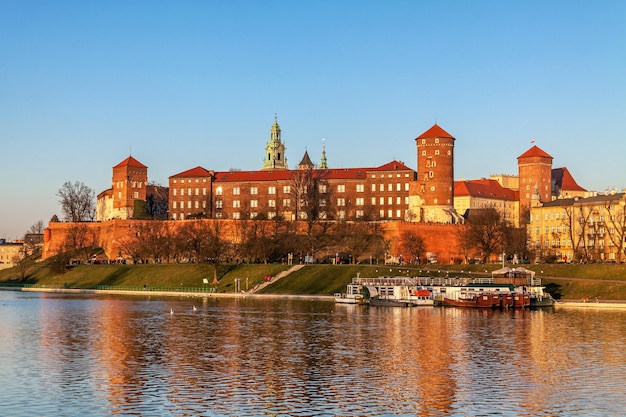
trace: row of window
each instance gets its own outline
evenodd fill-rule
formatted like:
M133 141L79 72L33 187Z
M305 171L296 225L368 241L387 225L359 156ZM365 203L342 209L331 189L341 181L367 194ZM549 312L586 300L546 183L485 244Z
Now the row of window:
M193 189L191 188L187 188L187 195L192 196L190 195L194 195L193 193ZM180 188L180 196L184 196L185 194L185 188ZM178 189L174 188L173 189L172 191L174 196L178 196ZM200 195L200 188L195 188L195 194L196 196ZM202 188L202 195L206 196L207 194L207 188Z
M195 188L189 187L187 188L172 188L173 196L198 195L207 195L207 187L199 188ZM386 185L382 183L380 184L371 184L371 191L374 192L378 191L383 193L385 189L389 192L394 191L394 184L390 183ZM409 191L409 183L404 183L404 186L400 183L395 183L395 191L400 192L404 188L404 191ZM346 193L346 187L343 183L336 186L337 193ZM277 186L268 186L268 195L274 195L277 193ZM282 188L283 195L291 193L291 186L285 184ZM359 193L364 192L365 188L365 184L356 184L356 192ZM241 195L242 191L240 187L232 187L232 195ZM250 195L257 195L259 191L258 187L254 186L250 188ZM319 192L323 194L327 192L327 187L324 183L319 186ZM217 187L214 193L218 196L223 195L223 187Z
M386 205L394 205L394 197L371 197L371 205ZM173 200L172 207L174 209L180 208L185 209L185 201L178 202ZM365 198L355 198L355 206L365 206ZM346 206L347 199L343 198L337 198L337 206L342 207ZM291 199L282 199L282 207L291 207ZM251 208L259 207L259 200L253 199L255 200L249 200ZM267 201L268 207L276 207L277 200L271 199ZM242 203L241 200L233 200L233 208L240 208ZM223 200L215 200L216 208L220 209L223 208ZM402 197L395 197L395 205L402 205ZM322 207L326 206L326 199L319 199L319 206ZM187 208L192 208L192 201L190 200L186 202L187 204ZM404 199L404 204L409 204L409 198L407 195ZM195 201L195 208L200 208L200 201ZM206 200L201 202L202 208L206 208Z
M131 188L142 188L143 184L143 182L141 181L128 181L130 184ZM125 186L126 182L122 181L118 181L115 183L115 187L118 188L122 188Z
M400 219L402 215L402 210L392 210L380 210L378 215L382 218L394 218L395 213L395 218ZM185 214L183 213L172 213L172 220L185 220ZM346 217L346 213L343 209L336 212L338 220L344 220ZM232 219L238 220L242 218L242 213L238 211L232 212ZM355 218L363 218L366 213L362 210L355 210ZM277 213L273 211L269 211L267 215L270 220L276 217ZM253 211L249 213L250 219L253 219L258 216L258 212ZM301 220L306 220L307 216L306 213L301 212L299 216ZM320 212L320 219L326 219L326 212ZM223 217L221 212L219 212L214 215L218 219ZM189 212L187 216L192 215Z

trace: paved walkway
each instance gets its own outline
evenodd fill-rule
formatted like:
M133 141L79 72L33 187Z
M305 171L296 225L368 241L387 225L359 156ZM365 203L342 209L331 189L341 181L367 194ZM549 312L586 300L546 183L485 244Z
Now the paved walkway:
M299 270L305 266L304 264L293 265L289 270L283 271L278 274L269 281L267 281L263 283L249 291L249 295L251 293L255 293L260 290L271 284L272 284L294 272Z

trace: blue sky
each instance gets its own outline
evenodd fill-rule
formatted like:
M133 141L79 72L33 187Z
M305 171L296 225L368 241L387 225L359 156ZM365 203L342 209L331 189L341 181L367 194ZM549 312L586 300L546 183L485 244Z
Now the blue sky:
M169 176L199 165L211 170L260 169L273 118L277 112L291 167L297 165L306 148L314 162L319 162L324 137L330 167L378 166L397 158L416 170L415 138L436 122L455 137L455 177L467 179L517 173L516 158L531 146L531 140L554 157L553 167L567 166L581 186L593 190L626 187L626 1L276 1L0 1L0 237L17 239L37 220L49 221L53 214L61 215L56 193L65 181L81 181L99 193L111 186L111 167L131 154L149 167L149 179L166 186Z

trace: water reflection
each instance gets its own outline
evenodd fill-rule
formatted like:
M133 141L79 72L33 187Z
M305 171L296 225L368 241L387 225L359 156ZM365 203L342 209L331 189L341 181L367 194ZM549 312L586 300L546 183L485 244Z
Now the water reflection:
M11 383L0 393L0 415L109 415L240 416L397 415L441 416L464 415L616 415L626 413L626 400L622 398L626 366L626 311L554 310L483 311L448 308L376 308L315 301L257 299L153 299L9 293L0 293L1 337L0 378Z

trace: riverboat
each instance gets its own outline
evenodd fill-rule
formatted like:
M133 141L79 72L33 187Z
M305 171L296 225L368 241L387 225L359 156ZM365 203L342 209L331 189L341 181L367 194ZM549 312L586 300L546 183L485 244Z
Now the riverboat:
M356 284L348 284L346 289L346 293L334 293L335 303L344 304L369 304L370 298L365 296L363 286Z
M450 298L444 297L443 301L445 306L447 306L477 308L495 308L500 306L500 298L497 294L490 292L484 292L482 293L467 293L461 294L456 298Z
M350 293L350 287L363 287L365 296L371 306L376 306L404 307L423 306L433 306L434 302L431 292L426 289L416 286L413 280L407 277L392 277L362 278L358 276L352 279L352 283L348 285L348 293Z

